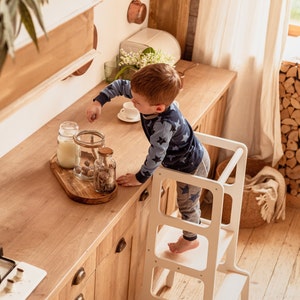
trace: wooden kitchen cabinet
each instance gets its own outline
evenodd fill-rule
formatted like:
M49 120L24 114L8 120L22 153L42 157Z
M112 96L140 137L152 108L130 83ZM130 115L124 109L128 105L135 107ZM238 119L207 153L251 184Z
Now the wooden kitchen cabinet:
M67 195L50 169L50 159L56 151L57 130L63 121L70 120L78 123L81 129L90 129L91 125L86 119L84 113L88 102L95 97L106 84L102 82L66 110L54 118L39 130L0 159L1 167L0 171L1 185L6 189L0 189L0 229L1 243L7 256L13 259L29 263L47 271L47 276L36 288L27 300L104 299L138 300L143 278L147 230L151 199L151 179L137 187L119 187L116 197L109 202L98 205L87 205L73 201ZM185 73L183 89L177 99L181 110L194 129L203 132L219 135L222 128L227 93L236 76L235 72L199 64ZM107 146L112 148L117 165L117 176L131 172L137 172L146 157L149 144L143 133L140 123L126 123L119 120L117 116L124 102L129 100L123 97L119 97L105 106L99 120L92 126L105 134ZM163 210L168 213L172 212L176 204L174 182L166 181L163 185L164 199ZM87 276L77 285L72 285L73 277L82 266ZM176 70L183 71L192 63L181 60L176 66ZM118 244L122 251L116 251Z
M107 237L103 240L97 248L96 271L95 294L95 299L98 300L108 299L121 300L128 299L128 296L130 288L131 264L132 252L132 245L133 241L136 211L136 204L135 202L128 211L111 231Z
M133 248L132 252L133 254L131 262L131 274L130 287L128 299L140 299L139 296L141 291L143 280L144 265L144 261L146 249L146 240L148 227L148 223L150 211L151 197L151 180L148 180L146 184L145 183L145 188L136 201L137 205L137 212L135 222L134 236L133 243Z

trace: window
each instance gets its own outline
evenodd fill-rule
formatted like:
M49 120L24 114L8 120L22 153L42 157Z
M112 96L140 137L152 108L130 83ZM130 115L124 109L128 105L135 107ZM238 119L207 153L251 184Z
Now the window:
M289 30L289 35L292 36L300 36L300 0L292 0L291 9L290 19Z

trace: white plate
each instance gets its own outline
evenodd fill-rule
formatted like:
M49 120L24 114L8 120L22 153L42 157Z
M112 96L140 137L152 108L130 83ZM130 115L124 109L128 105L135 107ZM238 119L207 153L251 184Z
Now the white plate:
M128 119L121 110L118 114L117 117L122 121L131 123L138 122L140 119L140 115L137 116L139 117L132 119Z

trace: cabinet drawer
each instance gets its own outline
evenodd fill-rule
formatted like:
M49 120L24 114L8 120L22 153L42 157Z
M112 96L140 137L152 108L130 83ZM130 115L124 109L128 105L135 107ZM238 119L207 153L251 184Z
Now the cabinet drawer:
M76 294L75 290L70 297L70 300L94 300L95 298L95 291L94 293L95 287L95 273L94 271L87 280L85 285L81 287L80 293ZM66 297L65 299L67 299Z
M62 300L68 299L73 300L81 300L94 299L94 292L95 270L96 254L94 251L87 260L82 264L77 267L74 271L68 282L59 294L59 299Z

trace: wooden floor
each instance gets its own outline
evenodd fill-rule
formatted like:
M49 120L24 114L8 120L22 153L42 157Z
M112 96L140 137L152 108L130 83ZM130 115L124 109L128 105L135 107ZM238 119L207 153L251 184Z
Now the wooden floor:
M239 237L237 262L238 266L246 270L251 274L250 281L250 300L277 300L286 299L284 300L300 299L300 209L287 207L285 221L280 221L276 223L266 224L256 228L250 229L240 229ZM177 273L175 283L172 288L164 288L159 291L159 296L172 300L196 300L203 299L201 295L204 287L200 280ZM202 208L202 215L209 213L209 204ZM226 300L230 300L230 295Z

